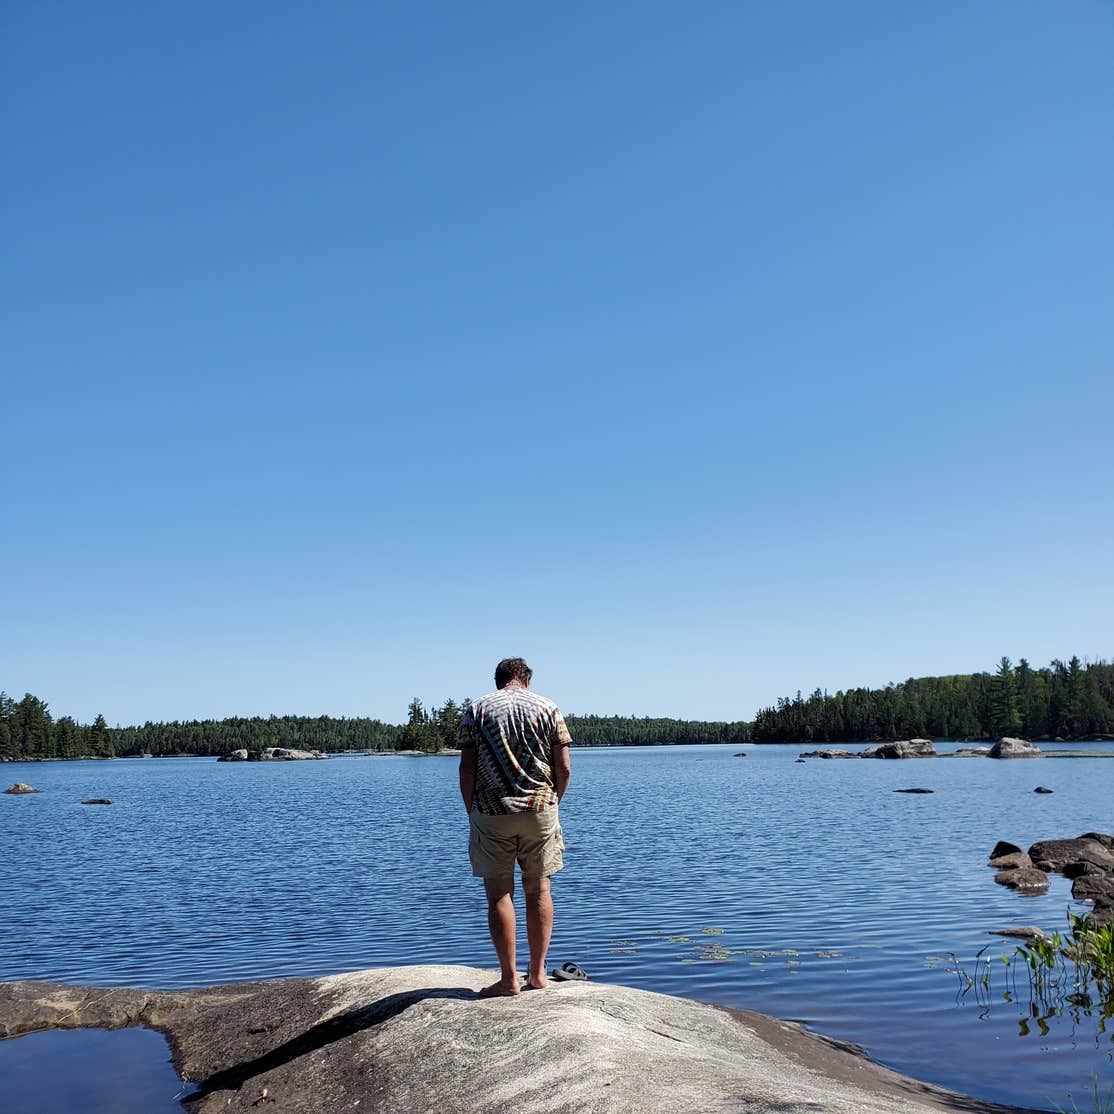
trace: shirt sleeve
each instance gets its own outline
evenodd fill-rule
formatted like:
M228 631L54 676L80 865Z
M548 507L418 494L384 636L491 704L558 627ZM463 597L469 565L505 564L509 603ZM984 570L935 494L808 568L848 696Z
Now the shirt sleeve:
M552 727L553 729L552 744L553 748L570 746L572 742L568 729L560 709L555 707L554 711Z
M462 750L475 748L477 744L475 719L473 706L469 704L462 715L458 734L457 747Z

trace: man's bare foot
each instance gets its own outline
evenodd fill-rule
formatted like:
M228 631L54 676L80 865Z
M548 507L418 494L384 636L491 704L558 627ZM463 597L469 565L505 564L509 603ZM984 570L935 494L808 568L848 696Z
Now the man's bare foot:
M479 992L480 996L484 998L490 998L504 996L515 996L520 994L520 987L517 978L511 982L506 982L502 980L483 988Z
M527 986L532 989L545 989L548 985L548 979L543 971L536 974L530 974L527 980Z

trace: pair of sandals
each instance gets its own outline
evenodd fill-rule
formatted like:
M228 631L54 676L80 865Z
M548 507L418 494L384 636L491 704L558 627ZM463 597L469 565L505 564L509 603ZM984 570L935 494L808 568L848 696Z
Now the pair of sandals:
M566 962L559 968L555 968L549 972L549 977L556 981L588 981L589 977L583 969L574 963Z

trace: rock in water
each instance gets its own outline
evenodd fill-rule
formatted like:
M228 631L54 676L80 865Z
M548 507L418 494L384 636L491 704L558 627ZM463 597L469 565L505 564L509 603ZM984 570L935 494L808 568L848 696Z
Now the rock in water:
M913 788L902 788L894 790L895 793L912 794L931 794L935 792L932 788L915 787Z
M22 795L43 792L23 782L17 782L3 792L6 794L13 795Z
M82 805L110 805L114 802L110 799L100 798L92 798L81 801Z
M998 841L990 854L990 858L992 861L1002 856L1014 854L1022 852L1022 848L1007 841Z
M1039 786L1034 789L1034 793L1039 794L1052 794L1053 790L1050 788L1042 786Z
M992 747L989 753L989 757L999 759L1038 758L1042 756L1041 749L1034 744L1025 740L1015 738L1003 737Z
M1020 851L992 858L988 863L988 867L1001 871L1033 867L1033 863L1028 854Z
M891 743L879 744L869 747L860 752L860 757L865 758L894 759L904 759L930 757L938 757L937 753L931 740L923 739L897 740Z
M1018 926L999 930L991 930L989 934L1010 938L1018 938L1031 941L1051 939L1042 928L1031 926Z
M285 761L300 760L323 759L328 758L325 753L318 751L309 751L296 749L276 747L270 747L263 750L260 756L261 760L278 760Z
M1030 847L1028 853L1035 864L1047 863L1049 869L1060 870L1066 863L1091 862L1105 870L1114 870L1114 853L1096 841L1084 838L1038 841Z
M1042 870L1022 867L1003 871L995 875L994 881L998 884L1021 891L1034 892L1046 890L1049 885L1048 875Z
M1086 876L1076 877L1072 886L1072 896L1075 901L1093 901L1097 905L1114 903L1114 876L1108 875Z
M218 757L217 761L222 762L245 761L249 760L249 753L247 749L239 749L227 753Z
M858 757L858 755L843 749L835 748L828 748L828 749L803 752L798 757L802 759L807 758L836 759L849 759Z

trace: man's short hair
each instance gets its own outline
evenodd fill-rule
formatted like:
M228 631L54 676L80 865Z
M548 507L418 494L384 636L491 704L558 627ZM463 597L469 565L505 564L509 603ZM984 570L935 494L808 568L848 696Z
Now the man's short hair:
M496 667L494 677L497 688L502 688L512 681L516 681L528 687L532 677L532 670L522 658L516 657L501 660Z

